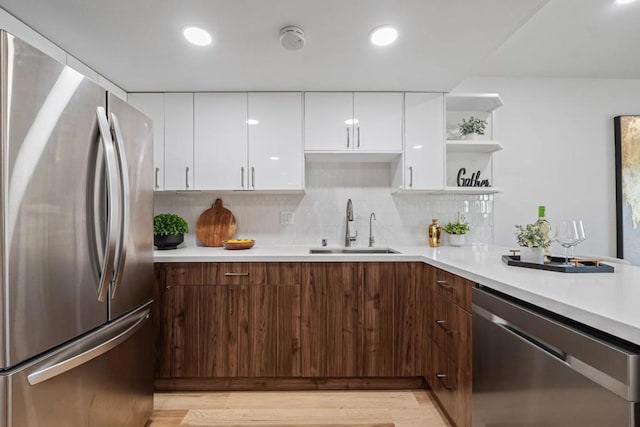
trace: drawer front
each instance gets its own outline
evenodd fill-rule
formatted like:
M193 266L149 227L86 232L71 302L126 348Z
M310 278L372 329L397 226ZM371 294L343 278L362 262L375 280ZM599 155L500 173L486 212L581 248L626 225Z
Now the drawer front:
M438 269L436 269L434 276L434 282L437 286L436 293L441 295L470 312L471 310L471 290L473 286L473 282L451 273Z
M471 425L471 386L472 380L470 371L466 371L457 367L455 363L448 355L445 351L435 344L432 348L432 369L429 377L429 381L433 391L447 413L458 427L466 427Z
M451 360L446 354L445 350L441 348L437 345L433 345L431 349L431 362L432 366L429 375L429 382L434 393L447 413L453 418L455 413L455 394L456 386L455 369Z
M172 263L166 265L166 283L170 286L193 285L259 285L263 284L278 285L297 285L301 283L300 264L290 263Z
M455 364L458 368L471 372L471 314L456 305L450 300L438 294L434 290L433 307L433 319L431 325L432 336L434 343L440 347Z

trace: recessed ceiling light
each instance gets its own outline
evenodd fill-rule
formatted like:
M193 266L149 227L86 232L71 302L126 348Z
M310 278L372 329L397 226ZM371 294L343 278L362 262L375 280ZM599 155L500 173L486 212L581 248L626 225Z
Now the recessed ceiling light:
M397 38L398 34L397 30L393 27L385 25L373 29L370 33L369 38L372 44L379 46L387 46L393 43Z
M415 145L411 148L416 149L422 149L423 147L423 145Z
M258 125L260 122L258 120L254 119L247 119L246 122L248 125Z
M200 46L206 46L212 44L212 38L210 34L206 30L196 27L188 27L183 30L183 34L187 41L195 45Z
M345 124L350 125L356 124L360 121L359 120L355 118L353 119L349 119L345 120Z
M280 159L280 157L276 156L272 156L271 155L270 160L276 161Z
M627 4L635 2L637 0L616 0L616 3L619 4Z

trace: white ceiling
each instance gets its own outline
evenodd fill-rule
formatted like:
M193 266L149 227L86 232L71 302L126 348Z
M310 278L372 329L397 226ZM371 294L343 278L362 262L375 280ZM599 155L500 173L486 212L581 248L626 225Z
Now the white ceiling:
M640 78L640 55L636 55L640 37L640 3L615 7L612 0L170 0L0 0L2 7L127 91L282 90L423 90L448 91L466 77L482 75L505 76L550 76ZM299 25L306 32L306 45L301 51L286 51L279 44L279 29L286 25ZM370 30L383 23L398 26L399 38L395 44L386 48L377 48L369 44L367 37ZM214 45L204 48L188 45L181 36L182 28L189 25L201 26L213 33Z

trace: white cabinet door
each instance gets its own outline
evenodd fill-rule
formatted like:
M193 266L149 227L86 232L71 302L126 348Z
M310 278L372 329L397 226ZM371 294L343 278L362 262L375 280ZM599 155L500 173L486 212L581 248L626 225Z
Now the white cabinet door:
M164 93L130 93L128 96L128 102L133 106L151 119L153 123L153 146L154 168L154 190L164 190L164 127Z
M404 189L409 190L443 190L444 184L444 95L437 93L405 93L405 114Z
M359 121L354 125L355 150L366 151L402 152L402 125L403 93L378 93L356 92L354 96L354 119Z
M194 100L194 187L199 190L238 190L247 189L247 93L196 93Z
M165 113L165 190L182 190L193 189L193 93L164 93Z
M304 164L303 160L302 129L302 93L248 93L248 123L255 123L248 126L249 156L249 174L250 188L257 190L299 190L304 188L303 179Z
M308 91L305 95L305 151L337 151L353 149L353 93L349 92L321 93Z

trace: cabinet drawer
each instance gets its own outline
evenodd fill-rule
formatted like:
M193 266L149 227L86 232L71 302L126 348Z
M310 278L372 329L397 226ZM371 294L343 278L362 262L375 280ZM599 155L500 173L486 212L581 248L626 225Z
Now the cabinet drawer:
M429 376L429 380L432 390L448 414L458 427L467 427L471 425L471 373L457 366L451 358L449 358L445 351L435 344L432 348L432 369Z
M434 276L434 283L438 286L435 293L449 299L469 312L471 311L471 290L473 286L473 282L451 273L438 269L436 269Z
M471 372L471 314L456 305L450 300L438 294L434 289L433 308L432 335L434 343L440 347L453 362L457 368Z
M170 286L191 285L243 285L247 284L296 285L301 283L300 270L299 265L291 263L173 263L167 266L166 284Z

